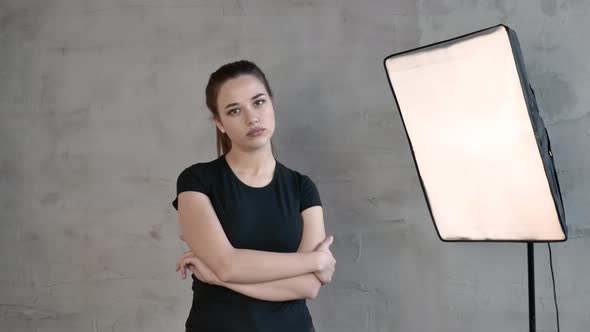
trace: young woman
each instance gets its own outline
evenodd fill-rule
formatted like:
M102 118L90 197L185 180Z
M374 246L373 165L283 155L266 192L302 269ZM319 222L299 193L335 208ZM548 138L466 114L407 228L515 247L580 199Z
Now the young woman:
M321 286L331 280L336 262L329 248L334 237L326 237L321 200L315 184L309 177L287 167L276 160L273 154L271 140L275 127L272 91L264 74L254 63L242 60L224 65L212 74L206 89L206 102L217 128L217 148L219 157L212 161L194 164L182 170L177 180L177 195L172 204L177 209L182 239L191 247L178 261L177 268L186 278L186 268L192 272L193 286L193 302L186 324L187 331L259 332L263 331L300 332L315 331L305 300L315 298Z

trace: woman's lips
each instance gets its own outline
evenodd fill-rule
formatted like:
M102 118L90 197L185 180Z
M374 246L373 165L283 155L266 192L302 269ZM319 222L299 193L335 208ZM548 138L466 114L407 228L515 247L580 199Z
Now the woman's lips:
M264 128L255 128L248 131L247 136L252 137L260 136L266 129Z

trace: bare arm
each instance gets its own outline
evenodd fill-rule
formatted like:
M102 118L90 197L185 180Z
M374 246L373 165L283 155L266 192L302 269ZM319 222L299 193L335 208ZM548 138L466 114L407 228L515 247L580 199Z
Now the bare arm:
M321 283L314 273L308 273L299 276L261 283L249 284L221 283L221 285L228 288L245 295L262 300L273 301L285 301L297 299L313 299L318 295ZM306 209L302 212L303 224L303 235L297 252L309 252L314 250L325 238L325 229L323 217L323 211L321 206L317 206Z
M330 257L324 252L313 251L309 252L279 253L234 248L227 238L208 197L204 193L188 191L178 194L178 218L183 238L197 258L203 261L222 282L244 284L258 283L294 277L322 270L329 261Z

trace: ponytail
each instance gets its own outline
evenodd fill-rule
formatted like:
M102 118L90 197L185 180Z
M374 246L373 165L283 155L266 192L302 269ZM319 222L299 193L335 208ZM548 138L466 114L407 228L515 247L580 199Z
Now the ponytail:
M220 128L216 128L216 140L217 152L218 156L224 155L230 151L232 145L229 137L227 134L223 133L218 129Z

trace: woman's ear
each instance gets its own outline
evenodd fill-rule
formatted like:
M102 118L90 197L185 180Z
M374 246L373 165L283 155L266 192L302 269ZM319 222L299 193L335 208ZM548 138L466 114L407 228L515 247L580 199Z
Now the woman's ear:
M222 132L223 133L225 133L225 128L224 130L223 126L219 120L220 119L214 119L215 125L217 126L218 130Z

